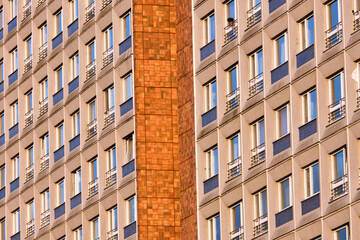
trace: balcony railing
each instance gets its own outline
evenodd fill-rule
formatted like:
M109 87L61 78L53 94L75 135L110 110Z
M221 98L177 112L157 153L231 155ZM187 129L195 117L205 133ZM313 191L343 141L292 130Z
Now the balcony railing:
M26 73L32 69L32 55L29 55L24 61L24 74Z
M95 77L96 71L96 60L94 59L93 61L86 66L86 80L87 80L93 77L94 75Z
M46 226L50 224L50 211L49 209L47 210L42 213L41 214L40 226L41 228Z
M107 66L109 64L113 61L113 47L111 46L110 48L103 53L103 67Z
M241 227L236 229L231 232L230 233L230 240L243 240L244 238L244 229L242 225Z
M247 19L247 26L248 28L254 25L261 20L261 2L255 6L251 8L251 9L247 11L248 18Z
M331 182L331 200L333 200L347 193L348 191L348 178L347 174L346 174Z
M104 126L108 126L110 124L114 122L115 118L115 107L113 106L104 113L105 114L104 121Z
M254 236L258 236L266 232L267 232L268 228L268 218L266 213L265 215L264 215L253 220L254 224L254 228L253 230Z
M252 149L251 152L251 166L254 166L264 161L265 161L265 143L263 143L258 146Z
M339 22L339 23L335 25L329 29L325 32L326 38L326 48L328 49L332 47L336 44L342 41L343 34L342 33L342 22Z
M41 157L40 162L40 172L41 172L49 167L49 153L45 154L45 155Z
M112 0L103 0L102 3L102 8L104 8L110 4L111 4Z
M118 229L116 228L113 229L107 232L107 238L105 239L110 240L117 240L118 238Z
M239 157L235 159L228 163L228 179L231 179L237 176L241 175L242 168L242 164L241 157Z
M98 178L97 178L93 179L93 180L89 182L88 191L88 196L89 198L97 194L98 192Z
M90 5L85 8L85 21L87 22L92 19L95 15L95 2L93 1Z
M41 116L47 112L48 112L48 99L46 96L46 98L39 102L40 107L39 110L39 116Z
M30 221L26 223L26 237L28 237L34 234L35 232L35 222L33 218L31 221L30 219Z
M251 97L263 91L263 73L261 73L249 80L249 96Z
M238 88L236 89L230 93L226 95L226 111L229 111L238 106L239 106L240 98L240 89Z
M29 0L23 7L23 20L27 18L27 17L31 15L31 1Z
M46 2L46 0L38 0L37 3L37 7L39 7L42 3Z
M345 98L343 98L329 105L329 112L328 119L329 123L331 123L345 116L346 111L345 106Z
M41 47L40 45L39 52L39 61L43 60L46 56L47 58L47 42L45 42Z
M116 167L115 167L110 170L106 172L106 187L113 185L115 182L116 184L117 178L117 174Z
M237 37L238 33L238 24L237 20L234 20L229 22L229 25L224 28L225 33L224 36L224 43L226 44L228 43Z
M97 134L97 119L94 120L87 125L87 138L90 138Z
M25 182L27 182L32 179L34 178L34 166L32 163L31 166L27 167L25 173Z
M25 127L27 127L33 123L33 109L32 109L26 113L25 116Z
M355 12L353 10L354 20L354 24L353 22L354 27L354 31L356 31L360 29L360 10L359 10Z

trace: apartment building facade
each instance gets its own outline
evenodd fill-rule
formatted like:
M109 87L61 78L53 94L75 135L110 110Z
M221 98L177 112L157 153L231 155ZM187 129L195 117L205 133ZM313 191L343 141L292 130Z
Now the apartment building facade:
M359 0L331 0L245 0L181 0L119 0L59 1L43 0L31 1L3 0L0 4L0 69L0 239L207 239L211 240L230 239L357 239L359 235L359 169L358 164L360 64Z

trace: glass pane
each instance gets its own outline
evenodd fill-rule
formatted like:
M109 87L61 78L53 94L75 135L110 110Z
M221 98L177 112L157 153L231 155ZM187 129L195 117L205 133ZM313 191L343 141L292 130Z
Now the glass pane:
M114 219L115 223L114 229L115 227L117 230L118 224L118 217L117 208L114 208L114 213L113 211L114 215Z
M94 229L95 227L94 231L95 239L99 238L99 231L98 220L97 218L94 222Z
M230 1L228 5L229 7L229 17L233 18L235 21L235 1L231 1L231 3Z
M310 95L310 120L315 119L317 116L317 103L316 94L316 90L312 90L314 91L311 91L309 95Z
M264 192L261 192L261 201L262 213L261 211L262 216L267 214L267 200L266 191L262 191Z
M310 175L310 168L306 168L308 169L305 169L305 174L304 172L305 176L306 192L306 197L309 197L311 194Z
M95 59L95 42L93 42L92 44L91 42L90 49L90 62L94 61Z
M215 221L216 235L216 240L221 240L220 235L221 237L220 226L220 216L216 216L218 217L215 217Z
M329 12L330 14L330 27L332 27L339 23L338 6L338 0L336 0L330 4Z
M61 182L60 185L60 204L63 203L64 203L64 182Z
M283 199L283 208L285 208L289 206L290 206L290 189L289 182L290 182L288 178L287 180L286 180L282 183Z
M263 72L263 55L262 50L258 52L257 55L257 71L255 75L257 75Z
M93 161L93 179L97 179L98 178L97 171L97 159Z
M110 28L109 31L109 41L110 47L113 47L113 28Z
M131 24L130 26L130 14L128 14L125 19L126 25L125 38L128 38L129 37L131 33L130 28Z
M235 68L231 70L229 74L230 80L229 78L231 86L230 91L232 92L237 89L237 68Z
M213 14L211 17L210 15L210 41L211 41L215 39L215 18Z
M129 75L126 79L126 99L124 100L127 100L132 97L132 88L131 75Z
M212 83L211 84L211 93L212 97L211 102L211 107L215 107L217 103L216 88L216 81Z
M234 222L235 220L234 229L232 230L238 229L242 226L241 221L241 211L240 204L235 207L234 208Z
M238 158L239 156L239 139L237 135L236 138L235 136L232 140L233 144L233 160Z
M130 201L130 221L133 222L135 221L135 200L133 197Z
M288 133L288 129L287 112L287 107L286 107L281 110L280 111L280 125L281 123L280 127L281 129L280 136L283 136L287 134Z
M265 135L264 122L262 119L259 123L259 144L257 145L260 145L264 143L265 141Z
M279 47L278 51L280 52L278 52L279 56L278 54L279 60L279 65L283 64L286 60L285 51L285 36L283 36L278 39L278 47Z
M344 228L343 228L339 230L338 229L337 236L337 240L347 240L347 230L345 226Z
M319 178L319 164L314 164L316 165L312 166L313 182L313 194L316 193L320 191Z
M342 98L341 95L342 95L341 92L342 91L341 88L341 76L339 73L339 75L335 77L332 81L332 98L333 102L331 103L334 103L338 101Z
M216 148L212 151L213 157L213 162L214 170L213 175L217 174L218 172L218 149Z
M314 45L314 19L315 18L311 17L307 20L308 27L307 25L308 29L307 30L308 32L308 46L312 45L313 43Z

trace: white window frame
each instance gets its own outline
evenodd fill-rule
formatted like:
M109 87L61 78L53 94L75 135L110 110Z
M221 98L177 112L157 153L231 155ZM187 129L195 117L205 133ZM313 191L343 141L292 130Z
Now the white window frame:
M26 100L26 111L28 112L32 110L33 108L33 93L32 89L30 90L26 93L25 92Z
M227 79L227 92L230 93L232 92L232 90L230 86L232 85L232 77L231 73L235 68L236 74L236 89L240 88L239 87L239 77L238 64L236 64L236 65L232 67L226 71Z
M315 88L313 88L311 89L305 93L301 95L302 101L302 113L303 124L305 124L318 117L311 119L311 104L310 93L314 91L316 91L316 103L317 103L317 89ZM317 108L317 104L316 104L316 108ZM305 106L306 104L306 108ZM307 112L306 110L307 108Z
M18 51L16 46L14 49L10 51L10 55L11 71L12 73L16 71L18 68Z
M255 148L260 146L260 122L263 121L264 123L264 135L265 133L265 122L264 118L262 118L260 119L251 125L252 129L252 148ZM266 137L265 138L266 140ZM264 142L265 144L265 141Z
M63 146L64 146L64 124L62 121L61 123L57 125L55 129L56 129L56 146L57 148L55 149L58 149Z
M126 224L129 225L134 222L136 221L136 197L134 196L131 197L126 200ZM130 216L132 215L131 210L131 202L133 199L134 209L134 216ZM133 217L133 220L130 219Z
M99 162L97 158L94 158L89 161L89 182L94 180L97 179L98 179L99 175L99 168L98 170L99 166ZM94 164L96 161L96 168L95 170L95 166ZM95 175L94 173L96 173L96 177Z
M1 219L0 222L0 240L6 240L6 221L5 217Z
M348 170L347 155L346 148L344 147L331 154L332 171L332 180L336 180L337 178L335 176L335 166L336 162L335 159L335 155L343 151L343 158L344 176L348 174Z
M277 139L279 139L289 134L290 132L290 111L289 107L290 108L289 104L287 104L276 110L276 121ZM279 125L282 123L280 119L281 119L281 111L286 108L287 131L286 134L282 135L281 136L281 132L282 126Z
M288 60L288 39L287 32L285 32L281 34L281 35L274 39L274 64L275 64L274 68L276 68L281 65L287 62ZM284 52L285 50L285 59L284 63L280 63L280 58L279 53L280 47L279 43L279 39L281 38L284 37L285 47Z
M70 62L70 67L72 80L79 76L79 54L77 51L72 57L71 55Z
M310 18L313 18L314 26L314 42L315 42L315 24L314 15L312 14L309 16L308 16L303 20L299 23L299 27L300 43L300 51L302 51L314 44L314 43L312 44L310 46L309 41L309 35L308 22ZM305 46L304 44L305 42Z
M113 48L113 37L114 32L113 29L114 30L112 25L108 26L103 32L103 40L104 52L110 49L111 48ZM112 31L112 34L111 32Z
M106 111L109 110L115 106L115 92L114 85L112 85L110 86L104 90L104 97L105 97L104 101L105 105L105 109Z
M330 6L333 2L337 1L338 5L338 17L339 15L338 23L342 22L342 5L341 0L334 0L329 2L326 5L326 23L327 29L329 29L334 26L331 26L331 23Z
M266 191L266 198L267 198L267 189L265 188L253 194L254 208L254 219L256 219L265 215L268 215L268 206L266 210L267 210L266 213L265 213L263 207L262 209L263 204L262 193ZM258 204L257 206L256 202L257 204L256 198L258 198L259 199ZM268 204L268 200L266 199L266 203Z
M16 209L16 210L12 212L12 231L13 235L19 232L20 232L20 220L21 222L20 214L20 209Z
M13 181L19 178L19 159L20 161L19 155L17 155L11 159L12 167L12 181Z
M228 139L229 143L228 146L229 156L228 154L229 158L229 162L231 162L235 160L236 159L234 155L234 140L237 136L238 140L238 150L239 156L238 158L242 157L241 156L241 145L240 132L232 136Z
M96 231L98 232L98 235L100 235L99 232L100 232L99 225L99 216L97 216L91 220L91 239L92 239L96 240L100 238L100 236L97 236L95 235ZM96 229L97 227L97 230Z
M47 43L47 24L46 22L42 24L39 28L40 36L39 38L40 48L43 44Z
M76 169L73 173L73 179L74 183L73 188L74 192L73 196L75 196L80 193L81 193L82 189L81 174L81 168Z
M25 44L25 60L28 56L29 58L31 54L32 56L32 35L29 36L24 40Z
M77 110L71 115L72 129L72 138L76 137L76 136L80 135L81 122L80 121L80 111L79 109Z
M319 193L320 191L320 165L318 161L304 168L304 187L305 199L307 199ZM315 192L314 191L314 186L313 188L314 183L313 174L313 167L316 165L318 165L319 173L319 191ZM309 184L308 182L309 179Z
M50 198L49 189L44 190L46 191L41 192L41 209L42 213L43 213L50 209Z
M0 167L0 189L3 189L6 185L6 177L5 168L5 164L1 166Z
M262 53L262 48L256 51L249 56L250 62L250 79L252 79L262 73L264 72L259 72L259 64L258 55L261 51ZM263 61L262 64L262 69L263 67Z
M42 101L48 98L48 79L46 78L40 82L40 99L41 97L40 101Z
M343 229L345 228L346 230L346 240L350 239L349 236L349 226L347 225L343 226L342 226L333 230L334 234L334 240L340 240L338 237L338 232Z
M90 123L95 120L97 119L97 115L96 110L97 112L96 105L96 98L95 98L89 102L88 105L88 123ZM94 106L94 109L91 107ZM95 119L92 118L95 116Z
M71 0L69 1L70 7L70 16L71 22L73 22L77 20L78 19L78 15L79 5L78 0Z
M16 17L17 17L17 0L9 0L9 4L10 12L9 10L10 21Z
M125 151L124 150L125 157L124 155L125 163L127 163L135 159L135 146L134 133L132 133L124 139L124 145Z
M106 151L107 166L107 170L109 171L117 167L116 164L117 158L116 160L117 156L116 152L116 148L117 147L113 146ZM114 163L114 157L113 152L115 152L115 166Z
M62 179L56 183L57 197L57 206L59 206L64 203L65 203L65 179ZM63 192L61 189L61 185L64 184L63 187L64 185ZM63 198L63 202L62 200L61 198Z
M28 201L26 205L27 211L27 222L29 222L35 219L35 214L34 199L30 200L29 203Z
M5 121L4 112L0 112L0 135L1 137L4 133L5 135Z
M39 138L41 138L40 142L41 144L41 150L42 156L44 156L48 154L49 154L49 146L50 148L49 141L49 136L47 132L46 134L45 134Z
M279 211L282 211L288 208L292 207L292 180L291 176L288 176L277 183L278 187L278 199L279 199L278 203ZM289 206L283 206L284 204L284 200L285 196L283 190L283 183L288 180L289 180Z
M64 82L63 69L62 65L60 65L60 66L56 68L54 72L55 72L55 93L56 93L63 89Z
M83 239L82 226L79 226L79 227L73 230L74 240L81 240Z
M132 74L130 73L123 77L123 85L124 89L123 94L124 92L123 102L125 102L131 98L132 98L133 94L132 84L133 86L132 78ZM128 96L128 92L131 92L130 93L130 96ZM129 91L129 87L130 89L130 91ZM130 86L129 85L130 83Z
M207 112L217 106L217 84L216 79L213 80L204 85L204 112ZM216 94L216 102L214 106L213 106L212 101L213 97L212 94L212 84L215 83L216 91L215 96Z
M34 151L33 144L30 145L30 146L26 148L26 157L27 163L26 167L29 167L34 164Z
M130 11L126 13L121 17L122 31L121 35L121 40L123 41L127 39L127 35L130 35L128 36L129 38L132 34L131 33L131 11ZM129 17L129 18L130 24L129 22L130 29L127 29L127 17ZM130 34L127 34L128 33Z
M215 16L214 12L211 13L202 19L203 35L203 46L207 45L209 43L215 39L211 39L211 22L210 20L212 16L216 17ZM214 35L216 35L216 30L215 32L216 24L214 24ZM214 22L215 20L214 18ZM215 37L216 39L216 36Z
M332 89L332 86L331 81L334 81L335 78L340 75L341 87L340 91L341 93L341 98L344 98L345 96L345 84L344 77L344 73L343 71L339 73L338 73L329 79L329 103L332 104L335 102L332 102L333 94L334 91L335 93L335 89Z
M63 18L62 9L60 9L54 14L55 20L55 28L54 26L55 33L55 37L59 35L59 34L63 32Z
M96 60L96 42L94 38L93 40L88 43L87 46L87 64L89 64L93 61ZM92 52L91 45L94 44L94 53ZM92 61L91 57L92 59L92 55L94 55L94 59Z
M10 107L11 109L11 121L12 127L16 125L17 123L18 125L19 117L18 101L16 99L16 101L12 103Z
M207 220L208 230L208 239L211 240L217 240L216 237L217 233L216 224L216 218L219 217L220 219L220 214L216 214L218 215L214 216ZM220 220L220 224L219 228L220 227L219 231L221 232L221 222Z
M230 2L234 1L234 8L235 6L234 13L235 11L234 21L237 20L237 1L235 0L231 0L227 1L225 4L224 2L225 7L224 5L225 9L225 26L229 25L228 24L228 23L227 19L230 18L230 13L229 15L230 9L229 10L230 6Z
M236 212L235 208L238 206L239 206L240 212L240 220L241 226L239 227L243 227L243 206L242 201L239 202L230 207L230 218L231 228L231 232L236 231L234 230L238 230L235 227L236 224L235 219L235 214L236 216L235 210Z
M116 229L118 230L119 226L118 227L119 223L118 220L119 220L117 215L118 213L118 211L117 206L115 206L108 210L107 211L107 220L108 232L113 230ZM114 224L117 223L117 226Z

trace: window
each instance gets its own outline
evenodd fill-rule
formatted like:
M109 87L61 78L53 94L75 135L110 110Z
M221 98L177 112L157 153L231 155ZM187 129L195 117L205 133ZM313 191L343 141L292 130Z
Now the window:
M58 67L55 71L55 92L57 92L61 90L62 90L63 86L63 73L62 66Z
M238 203L234 206L230 208L230 212L231 220L230 218L231 228L230 239L234 240L238 238L234 237L232 236L240 234L239 239L242 239L243 237L243 230L242 209L242 202Z
M76 112L71 115L72 125L72 138L73 138L79 135L80 133L80 113L78 109Z
M229 154L228 173L228 178L232 178L237 176L241 174L241 167L240 148L240 141L239 134L237 134L229 139Z
M329 110L329 121L330 123L339 119L345 116L345 90L343 77L343 73L339 73L334 77L329 80L329 91L330 89L329 96L329 103L330 101Z
M0 82L1 84L4 80L4 66L3 59L1 59L0 62L0 76L1 80L0 78Z
M261 0L249 0L248 2L249 6L249 10L247 12L247 26L248 28L252 26L261 20Z
M44 80L40 82L40 97L41 101L39 102L41 102L48 99L48 82L47 78L45 79Z
M262 75L263 71L263 56L262 49L258 50L250 55L250 79L257 78L261 77L258 75Z
M305 198L308 198L316 194L320 191L319 174L319 163L315 163L304 169L305 190Z
M291 178L289 177L284 180L283 180L278 183L279 191L279 209L280 211L291 206Z
M218 215L209 219L208 220L208 239L211 240L219 240L221 239L220 224L220 216Z
M65 192L64 183L64 179L63 179L56 183L57 187L56 185L57 191L57 206L58 206L64 203L65 201Z
M16 47L15 49L13 49L10 53L10 64L11 72L15 72L18 68L18 52Z
M215 39L215 16L213 13L211 14L203 19L202 18L203 26L203 45L206 45Z
M41 141L40 142L41 146L41 150L42 156L48 155L49 153L49 136L47 132L46 134L41 137Z
M95 135L96 135L97 131L97 127L96 110L96 100L94 99L88 103L88 120L87 133L87 137L89 138Z
M215 148L214 148L210 150L205 153L206 161L206 175L207 179L217 174L218 174L218 150L216 146Z
M277 115L277 137L280 138L288 134L289 132L289 117L288 119L289 113L289 105L284 106L286 107L282 107L279 111L278 109L276 113Z
M314 18L315 17L311 16L309 17L308 17L300 23L300 51L302 51L310 46L314 44Z
M13 157L11 161L12 165L12 181L17 179L18 177L19 179L19 157L18 155L14 157L14 159Z
M81 193L81 170L80 168L76 170L73 173L73 185L74 183L73 188L74 194L73 194L74 196L80 193Z
M258 192L253 195L254 199L254 235L256 236L261 234L267 231L268 227L267 218L267 193L266 189Z
M55 34L56 36L61 33L63 29L62 28L62 11L60 10L56 13L55 14Z
M95 55L96 54L95 51L95 40L94 40L88 44L87 45L87 58L88 56L87 60L88 64L92 63L95 59L96 58Z
M129 11L128 13L127 13L123 16L121 22L122 20L122 41L123 41L129 37L130 37L131 33L131 15Z
M0 10L0 29L3 29L4 24L3 15L4 15L3 12L3 7L1 7Z
M11 109L11 126L13 126L17 124L19 119L18 118L18 103L17 101L15 102L13 104L12 103L10 107Z
M0 240L6 240L6 225L5 218L4 218L0 220Z
M131 98L132 98L132 77L131 74L128 75L122 79L125 79L123 80L124 86L124 102Z
M116 205L115 207L114 207L107 211L108 225L108 233L112 232L116 232L118 228L118 213Z
M82 227L80 227L78 228L73 231L74 233L74 240L82 240L83 239L82 236Z
M34 162L34 156L33 145L32 145L26 149L27 161L27 167L29 167L33 166Z
M32 39L31 34L29 37L25 39L25 40L25 65L27 61L26 60L32 56Z
M232 0L228 1L225 5L225 14L226 12L225 21L225 25L228 21L230 17L231 18L234 20L238 19L236 17L236 5L235 0Z
M26 111L29 112L33 109L33 97L32 90L30 90L30 91L26 93Z
M304 124L308 122L309 122L317 117L317 104L316 93L316 89L313 89L309 91L302 95L302 99L303 117L303 122Z
M228 93L226 97L227 98L226 101L227 101L226 106L227 111L228 111L238 106L240 101L240 92L238 86L237 70L237 66L235 66L227 71L228 89L227 91Z
M346 225L344 226L334 230L334 240L347 240L349 239L348 226Z
M33 220L34 220L35 216L34 209L34 201L33 199L26 204L27 206L27 222L29 222Z
M134 134L132 133L126 138L125 139L125 163L127 163L133 160L134 158L134 150L135 148L134 143L135 145L134 138Z
M94 121L95 119L96 121L96 101L95 99L93 100L90 102L89 101L88 108L88 122L90 123Z
M90 239L95 240L99 239L100 234L99 233L99 219L97 216L95 219L91 220L91 232L92 238Z
M128 225L136 221L136 215L135 208L136 210L135 201L135 196L132 197L126 200L126 209L127 219L127 223Z
M91 197L98 193L98 164L97 157L89 162L89 188L88 197Z
M17 0L9 0L10 15L8 16L10 16L10 20L11 20L17 16Z
M0 115L0 136L4 135L5 133L5 123L4 112L1 112Z
M238 89L237 69L237 66L234 67L227 71L228 85L228 92L231 93Z
M332 160L332 173L331 192L331 198L332 200L343 195L348 192L347 191L348 187L347 172L347 161L345 153L345 148L342 148L342 149L332 154L331 158Z
M114 87L113 85L109 87L104 91L105 101L105 109L108 110L113 109L114 107Z
M46 22L40 26L39 29L40 39L39 37L40 45L40 51L42 50L41 47L45 45L44 44L48 43L47 42L47 26Z
M78 19L78 7L79 5L78 0L71 0L70 3L70 16L71 22L73 22Z
M216 85L216 81L212 81L204 86L205 95L204 98L205 96L204 102L205 100L205 112L209 111L210 110L215 107L216 107L217 103L217 98Z
M49 210L50 206L49 189L46 190L41 193L41 209L42 213L43 213Z
M6 173L5 172L5 165L2 165L0 168L0 189L3 189L5 186Z
M77 53L73 55L70 59L70 65L71 75L71 79L74 79L79 76L79 54Z
M111 26L109 27L108 28L104 30L104 51L109 50L107 49L112 49L113 47L113 27Z
M18 209L13 212L12 211L13 226L12 230L13 235L19 232L20 232L20 221L21 223L20 214L20 209Z
M342 22L341 9L341 5L340 0L336 0L331 2L326 6L327 19L327 23L326 40L326 48L330 48L341 41L342 39Z
M116 149L117 148L114 147L110 148L110 149L106 151L107 159L107 167L108 171L115 170L116 170Z
M64 138L63 123L62 123L57 126L56 127L56 146L57 148L55 149L58 149L63 146L64 142L63 143Z
M273 67L276 67L286 62L288 58L287 54L287 33L284 33L283 35L276 39L275 38L274 45L275 52L274 54L275 58L274 60L275 66Z
M252 132L252 141L251 160L251 166L255 166L256 164L260 163L265 160L265 130L264 119L262 119L252 124L251 128Z

